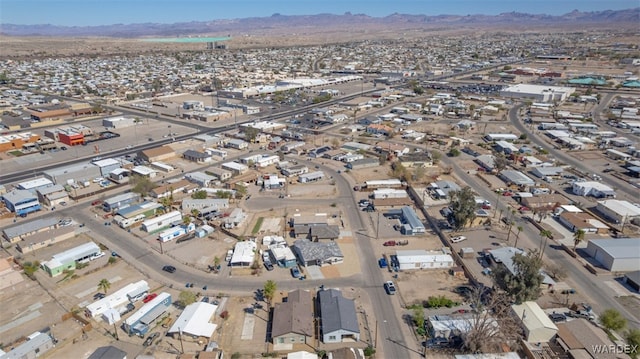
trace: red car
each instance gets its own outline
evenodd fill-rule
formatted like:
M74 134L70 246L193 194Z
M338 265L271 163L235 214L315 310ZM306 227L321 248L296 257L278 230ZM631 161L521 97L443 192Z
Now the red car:
M506 191L501 195L506 196L513 196L514 194L515 193L508 191Z
M391 241L387 241L383 243L383 246L395 246L396 244L396 242L392 240Z
M152 293L148 295L143 299L143 303L147 303L157 297L157 293Z
M529 208L525 206L521 206L518 210L521 212L526 212L531 210Z

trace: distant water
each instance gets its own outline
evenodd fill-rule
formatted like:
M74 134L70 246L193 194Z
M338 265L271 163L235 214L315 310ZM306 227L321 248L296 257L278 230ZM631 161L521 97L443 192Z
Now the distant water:
M152 42L178 43L198 43L215 42L226 41L231 40L231 37L182 37L180 38L154 38L144 39L141 41Z

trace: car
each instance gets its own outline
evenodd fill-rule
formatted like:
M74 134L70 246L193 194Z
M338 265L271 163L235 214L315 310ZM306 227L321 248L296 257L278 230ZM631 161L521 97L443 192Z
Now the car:
M94 206L102 204L102 201L100 200L96 200L90 203L92 204L90 205Z
M149 143L150 142L153 142L154 141L153 138L148 138Z
M65 146L61 146L60 149L64 151L68 150L67 149L67 147Z
M270 271L274 270L274 265L269 262L264 262L265 269L268 271Z
M144 297L143 302L143 303L147 303L151 301L152 300L157 297L157 293L152 293Z
M555 323L562 322L566 321L567 318L566 315L559 313L555 313L549 314L549 318Z
M386 281L384 284L384 288L388 295L395 295L397 290L396 289L395 284L391 281Z
M506 191L501 194L504 196L514 196L514 193L510 191Z
M364 199L358 202L359 207L366 207L370 205L370 202L368 200L364 200Z
M393 240L389 240L391 241L387 241L383 243L383 246L395 246L396 244L397 243Z
M452 243L457 243L463 241L467 239L467 237L463 236L454 236L456 237L452 237L451 240Z
M529 208L525 206L520 206L522 207L519 207L518 211L521 212L526 212L530 211L530 208Z
M66 206L67 204L67 202L63 201L61 202L60 203L61 206Z
M96 293L93 297L94 300L97 300L105 298L106 295L103 293Z
M147 337L147 338L143 344L144 347L149 346L154 342L152 341L160 335L158 334L160 333L156 332Z
M295 278L299 278L301 277L301 273L297 267L292 267L290 271L292 276Z
M176 269L174 266L166 265L162 267L162 270L167 272L169 273L173 273L177 270Z
M604 173L609 173L614 171L614 169L610 168L606 168L608 169L604 169L603 172Z
M208 303L209 303L209 298L208 296L204 296L201 301L201 302Z

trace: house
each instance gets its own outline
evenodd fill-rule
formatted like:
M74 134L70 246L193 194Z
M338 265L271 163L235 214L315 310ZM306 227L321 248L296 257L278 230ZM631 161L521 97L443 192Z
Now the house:
M292 249L301 265L306 266L318 265L321 266L342 263L344 259L344 257L337 243L333 241L325 242L313 242L307 239L299 239L294 242Z
M532 343L546 343L552 340L558 331L558 328L536 302L528 301L521 304L515 304L511 306L512 311L515 316L520 319L521 326L524 330L525 338L526 341Z
M57 184L50 187L42 188L37 190L38 198L40 202L50 207L53 207L58 205L69 200L68 194L63 186Z
M587 233L608 234L610 227L588 213L584 212L574 213L567 211L563 211L558 217L559 222L572 232L577 232L579 229Z
M75 247L52 256L51 260L42 263L41 268L48 273L51 277L55 277L61 274L66 270L74 270L77 263L89 259L97 258L103 252L94 242L88 242L86 243Z
M431 193L432 196L436 199L447 199L450 192L460 191L461 187L456 183L451 181L445 180L438 180L440 181L433 182L428 185L428 189Z
M296 257L291 248L286 246L286 241L284 247L270 247L271 256L272 256L276 263L279 267L288 268L292 267L297 266L297 262Z
M473 328L475 327L475 319L473 316L465 315L460 316L438 315L428 317L426 322L428 329L430 338L440 338L449 339L462 336L467 333ZM498 323L492 318L487 318L487 327L492 327L497 330L499 327Z
M212 159L211 155L205 152L200 152L193 150L188 150L183 153L183 158L186 160L198 163L203 163L210 162Z
M5 228L3 231L3 237L10 243L15 243L23 240L35 234L49 231L58 227L59 218L51 217L46 217L27 222L23 222L13 226Z
M298 182L303 183L317 182L323 179L325 175L322 171L315 171L315 172L303 174L299 175L298 180Z
M194 337L199 337L207 339L211 338L218 325L211 322L215 318L215 314L218 306L216 305L200 301L187 305L168 331L167 334L175 336L177 334L181 335L184 334Z
M425 250L397 250L396 254L399 270L423 269L444 268L452 268L455 264L451 255L440 252L428 252Z
M474 161L485 170L488 172L492 172L494 170L495 166L495 159L494 155L484 154L486 155L482 155L475 157Z
M192 172L185 175L184 178L191 182L196 184L201 187L208 187L212 186L216 182L216 178L212 176L202 172L198 171L194 172Z
M210 167L208 168L207 169L207 173L217 178L218 180L222 182L226 181L232 177L233 173L224 169L215 167Z
M281 344L307 344L313 342L314 334L313 299L309 291L299 289L294 291L289 292L285 301L276 304L273 309L272 330L271 334L274 345Z
M615 198L616 194L614 190L610 187L602 183L594 181L587 182L574 182L572 186L572 192L577 195L582 196L591 196L597 198Z
M123 322L122 329L127 333L133 335L144 336L149 330L154 321L159 318L162 314L168 310L171 305L172 299L171 295L163 291L150 301L145 304Z
M388 136L389 134L393 133L393 128L389 126L381 124L372 124L366 127L366 132L371 134Z
M355 170L367 168L371 167L375 167L380 165L380 160L375 158L365 158L363 159L358 160L348 163L347 163L346 167L351 170Z
M166 197L174 196L179 193L183 192L187 192L191 189L195 188L196 185L192 183L186 179L182 179L175 182L165 184L152 189L149 193L151 197L159 199Z
M528 254L521 249L513 247L501 247L497 249L492 249L488 251L493 261L498 265L503 265L510 273L515 274L517 270L513 261L513 257L517 254L524 255ZM556 284L546 273L544 273L541 269L540 273L543 277L542 284L551 286Z
M536 167L530 172L534 175L539 178L554 177L558 177L562 176L564 170L562 167L546 166L539 166L541 167Z
M248 171L249 167L243 164L236 162L228 162L222 164L222 169L229 171L236 175L242 174Z
M255 242L251 240L241 241L236 243L231 260L230 261L230 266L235 267L248 267L252 265L254 261L255 257L255 253L257 249L257 246Z
M100 347L95 350L87 359L127 359L127 353L113 346L103 346L105 347Z
M230 140L226 142L225 147L234 149L239 150L243 150L248 148L249 147L249 143L245 141L238 139L230 139Z
M317 296L320 321L320 334L323 343L341 343L347 341L352 341L357 342L360 338L360 332L356 309L354 300L347 299L342 296L342 292L336 289L323 289L318 292Z
M629 358L626 354L620 353L616 354L614 349L619 347L614 344L604 330L582 318L556 324L558 328L556 342L560 348L563 348L568 356L572 358L597 359L608 359ZM595 348L608 348L607 352L604 350L598 350Z
M49 333L35 332L28 336L26 341L7 352L0 355L0 358L5 359L33 359L43 355L55 347L54 341Z
M155 178L157 174L158 171L152 168L145 166L140 165L142 166L137 166L133 168L131 170L133 174L148 178Z

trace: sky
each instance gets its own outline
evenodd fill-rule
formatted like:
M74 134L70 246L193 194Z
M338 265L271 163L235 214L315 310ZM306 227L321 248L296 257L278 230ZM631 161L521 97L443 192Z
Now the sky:
M229 1L215 0L0 0L0 24L17 24L22 25L47 24L69 26L84 26L141 23L169 23L272 16L275 12L284 15L310 15L322 13L342 14L346 12L381 17L395 13L434 15L448 14L457 15L481 14L492 15L513 11L526 13L558 15L570 12L576 9L582 11L618 10L640 7L640 0L390 0L233 0Z

